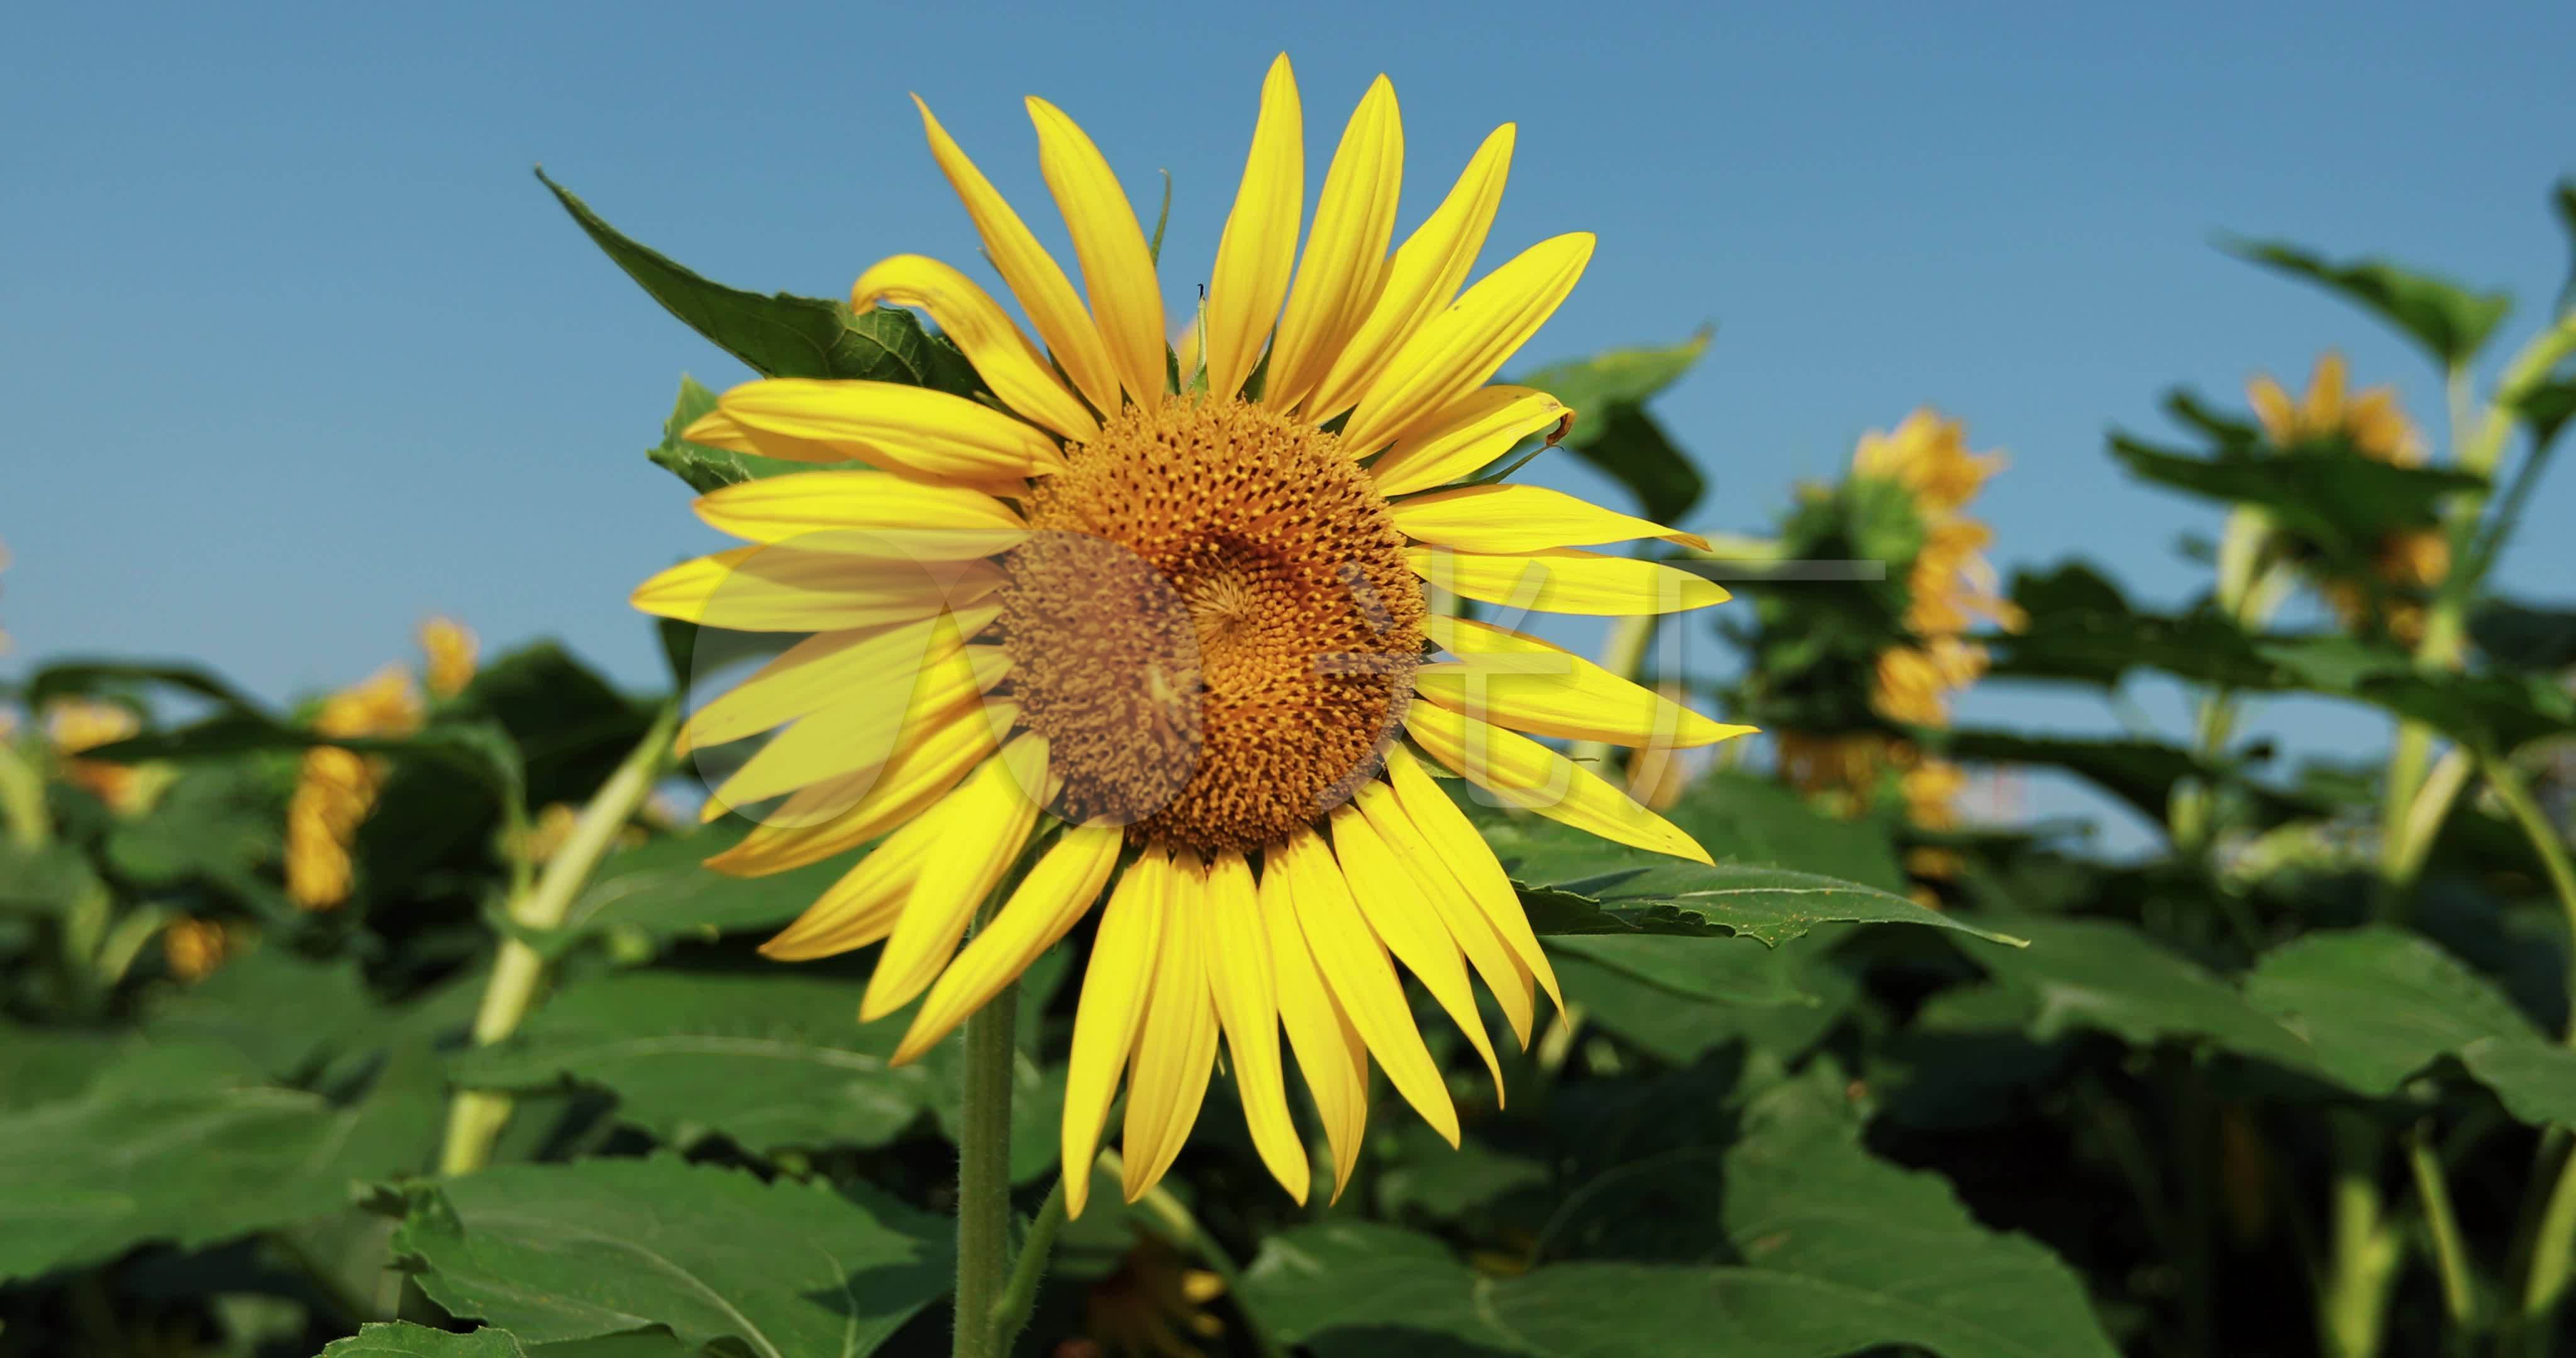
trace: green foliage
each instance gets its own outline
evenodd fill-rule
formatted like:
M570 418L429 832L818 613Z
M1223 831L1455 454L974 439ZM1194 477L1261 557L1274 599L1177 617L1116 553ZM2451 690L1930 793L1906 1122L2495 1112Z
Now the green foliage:
M1577 415L1562 445L1628 488L1636 496L1643 516L1670 525L1698 504L1707 486L1700 472L1643 406L1688 373L1706 351L1713 331L1705 327L1690 339L1674 345L1608 351L1589 358L1511 376L1505 380L1552 393Z
M2291 245L2267 240L2232 243L2229 248L2242 258L2316 284L2373 313L2414 340L2445 367L2463 365L2476 356L2511 309L2511 298L2505 294L2473 291L2451 282L2373 258L2342 264Z

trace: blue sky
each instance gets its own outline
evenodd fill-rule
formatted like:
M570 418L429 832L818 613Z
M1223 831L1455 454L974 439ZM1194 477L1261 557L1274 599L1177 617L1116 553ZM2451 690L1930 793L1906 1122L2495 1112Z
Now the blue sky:
M2317 6L1438 6L1387 0L1287 7L767 5L758 13L652 5L38 7L13 21L14 70L0 89L2 369L16 386L0 501L0 625L17 641L0 674L70 652L194 657L273 697L348 681L407 653L419 617L452 612L497 646L555 634L629 684L658 678L649 632L622 602L636 579L714 541L685 511L683 488L641 459L683 370L721 387L744 374L659 311L590 249L527 172L537 161L633 235L733 284L832 296L876 257L911 250L972 262L972 234L924 152L906 90L918 90L1034 221L1048 218L1020 95L1041 92L1086 124L1141 202L1177 180L1167 257L1176 304L1212 252L1271 55L1291 52L1309 113L1310 189L1351 102L1384 69L1404 101L1410 226L1495 122L1519 122L1518 158L1487 261L1559 230L1594 229L1602 245L1580 290L1527 352L1540 361L1720 327L1707 362L1659 408L1715 483L1689 527L1759 529L1797 480L1841 466L1855 436L1931 401L2014 461L1985 499L2007 566L2089 554L2150 598L2176 602L2202 584L2171 544L2215 522L2202 507L2125 483L2101 451L2106 427L2159 428L2159 393L2180 381L2232 400L2257 369L2303 377L2319 349L2342 348L2361 382L2397 380L2419 416L2437 408L2419 361L2363 318L2211 249L2221 228L2396 256L2521 294L2508 339L2528 333L2567 265L2542 195L2576 164L2576 100L2564 77L2576 10L2558 3L2374 10ZM1970 699L1978 721L2102 726L2094 701L1997 688ZM2564 595L2576 539L2531 533L2502 566L2507 589ZM2262 719L2312 749L2375 745L2377 722L2289 704ZM2534 525L2576 522L2576 482L2562 475L2532 507ZM2150 690L2146 705L2178 730L2179 698Z

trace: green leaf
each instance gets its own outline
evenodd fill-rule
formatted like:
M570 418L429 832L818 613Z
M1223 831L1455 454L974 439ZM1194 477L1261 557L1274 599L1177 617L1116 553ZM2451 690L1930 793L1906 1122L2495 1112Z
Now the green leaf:
M262 1085L221 1059L222 1049L175 1045L138 1049L79 1096L0 1117L0 1217L12 1224L0 1237L0 1282L112 1258L139 1244L167 1239L186 1249L333 1211L346 1203L357 1184L423 1169L443 1104L442 1090L423 1067L399 1061L379 1076L365 1098L343 1107L305 1091Z
M662 441L647 454L649 460L678 476L700 495L750 479L817 469L810 465L694 443L682 437L683 430L716 408L717 396L688 376L683 376L673 410L664 424Z
M1674 345L1613 350L1588 358L1506 378L1507 382L1549 392L1577 414L1574 426L1561 444L1627 486L1637 497L1645 517L1670 524L1688 512L1705 492L1704 478L1641 407L1685 375L1702 357L1713 333L1705 327L1690 339Z
M2419 671L2403 653L2387 646L2337 636L2266 641L2259 649L2296 686L2342 695L2426 724L2473 748L2508 753L2531 741L2576 729L2576 698L2547 675L2512 673L2467 674Z
M2576 304L2576 179L2561 179L2553 187L2551 196L2553 208L2563 231L2568 237L2571 258L2568 276L2555 300L2555 309L2563 313Z
M660 1157L495 1167L420 1193L394 1238L396 1253L414 1263L422 1291L451 1313L502 1326L529 1343L587 1339L659 1325L693 1348L724 1342L760 1358L868 1354L950 1285L949 1224L862 1187L843 1195L824 1186L784 1180L766 1183L742 1171Z
M2007 732L1967 730L1946 732L1922 731L1922 742L1952 758L1968 762L2042 765L2065 769L2087 779L2156 822L2166 818L2174 788L2185 780L2213 783L2238 781L2232 768L2205 763L2183 748L2152 740L2038 736ZM2263 804L2268 822L2323 813L2330 809L2310 799L2247 784Z
M2576 608L2552 607L2498 599L2477 610L2469 624L2471 637L2490 660L2501 667L2523 670L2561 670L2576 666Z
M275 1079L290 1080L313 1073L327 1056L382 1039L374 1021L379 1012L354 960L315 961L272 944L232 960L199 983L176 993L152 1012L143 1031L151 1041L217 1045L239 1053L251 1066Z
M783 294L761 295L711 282L618 232L579 199L538 170L538 177L598 247L670 313L763 376L893 381L967 396L981 389L980 380L953 343L927 333L908 311L882 307L854 317L845 303Z
M174 662L131 662L108 659L74 659L52 663L30 677L22 695L26 708L39 711L55 699L76 696L102 699L143 706L149 693L162 688L171 688L212 701L220 708L257 711L259 704L211 672L197 666Z
M75 1096L90 1084L124 1049L126 1038L121 1034L91 1030L40 1028L0 1022L0 1112L13 1111Z
M2007 989L2028 996L2034 1003L2029 1031L2043 1041L2075 1028L2096 1029L2141 1046L2165 1040L2208 1040L2233 1051L2304 1071L2315 1069L2316 1051L2302 1038L2250 1003L2226 982L2133 926L2111 920L2016 918L2012 927L2029 937L2030 947L2020 950L1962 949Z
M458 1334L405 1322L361 1324L359 1335L331 1342L319 1358L528 1358L528 1352L515 1337L504 1330L484 1328L469 1334Z
M0 912L15 911L44 915L61 914L102 888L87 859L74 847L57 841L29 848L10 837L0 837Z
M2494 985L2423 937L2385 925L2309 934L2266 953L2245 981L2245 998L2305 1038L2315 1049L2315 1061L2349 1087L2374 1096L2392 1095L2407 1078L2437 1058L2483 1039L2539 1041L2537 1030Z
M2465 365L2479 351L2511 308L2511 296L2500 292L2476 292L2449 281L2378 259L2336 262L2288 244L2274 241L2233 241L2223 246L2238 257L2317 284L2376 314L2417 341L2445 368Z
M735 845L749 828L738 823L719 823L685 835L655 839L611 854L572 903L563 928L570 933L633 932L657 941L685 938L710 939L731 931L775 929L801 913L850 867L843 859L762 877L734 877L704 868L703 860Z
M2555 1043L2510 1037L2490 1037L2471 1042L2457 1054L2471 1074L2494 1091L2509 1112L2528 1124L2576 1127L2576 1052Z
M1746 946L1740 939L1640 934L1556 934L1549 939L1548 950L1558 954L1570 953L1645 983L1668 995L1740 1004L1767 1005L1814 1002L1794 978L1803 967L1776 948Z
M2115 1352L2095 1321L2081 1284L2062 1262L2024 1237L1995 1234L1976 1224L1937 1175L1900 1171L1847 1144L1785 1123L1723 1154L1695 1149L1636 1162L1585 1188L1560 1216L1559 1242L1572 1243L1594 1222L1689 1224L1659 1237L1685 1248L1634 1262L1558 1262L1503 1279L1472 1273L1433 1238L1361 1223L1300 1226L1269 1238L1245 1278L1246 1299L1282 1343L1310 1343L1317 1355L1460 1353L1619 1358L1706 1352L1722 1336L1723 1352L1748 1358L1817 1358L1891 1346L1921 1347L1945 1358L2082 1358Z
M2289 532L2322 550L2346 570L2367 571L2381 542L2392 534L2429 527L2437 521L2439 505L2449 495L2486 488L2484 478L2447 468L2400 466L2369 457L2344 442L2275 454L2229 452L2210 459L2161 449L2117 433L2109 441L2114 455L2139 478L2224 503L2260 505Z
M2136 610L2111 582L2082 561L2068 561L2045 573L2017 572L2010 594L2031 620L2023 633L1982 636L1994 658L1991 673L1999 677L2067 681L2115 689L2133 669L2156 669L2203 682L2241 688L2276 687L2280 678L2275 667L2261 658L2240 628L2211 612L2166 617Z
M1587 1023L1670 1065L1685 1065L1714 1050L1736 1042L1790 1061L1814 1046L1842 1019L1857 991L1857 983L1843 971L1809 963L1801 954L1813 945L1795 945L1775 952L1739 941L1662 937L1559 937L1550 940L1552 950L1578 943L1633 942L1658 951L1715 947L1764 959L1768 973L1741 992L1721 999L1675 992L1582 956L1557 956L1553 963L1569 1003L1580 1008Z

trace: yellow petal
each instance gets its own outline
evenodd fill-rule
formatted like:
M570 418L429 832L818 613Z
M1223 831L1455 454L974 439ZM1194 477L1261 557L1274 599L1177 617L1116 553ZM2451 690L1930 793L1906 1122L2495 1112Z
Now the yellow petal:
M1156 406L1168 389L1163 305L1154 259L1130 202L1095 144L1072 120L1047 101L1031 96L1025 101L1039 138L1041 169L1072 236L1096 326L1130 395L1142 405Z
M1525 737L1429 703L1412 703L1403 718L1408 731L1430 756L1507 802L1612 841L1705 863L1712 861L1696 841L1607 782L1555 752Z
M1281 849L1268 852L1257 891L1269 947L1281 1022L1322 1121L1334 1160L1336 1200L1346 1185L1362 1148L1368 1107L1367 1053L1365 1044L1324 983L1302 930L1292 895L1292 875Z
M905 732L905 742L884 765L806 787L763 815L762 821L738 845L706 860L707 867L736 876L762 876L820 861L886 834L938 799L993 750L1018 717L1017 705L1004 699L964 703L936 723L917 723Z
M1499 1094L1502 1078L1497 1057L1483 1026L1457 943L1443 927L1436 911L1423 908L1430 887L1397 855L1357 806L1347 803L1330 814L1334 853L1361 912L1386 947L1415 975L1457 1025L1488 1066Z
M792 543L798 550L901 560L961 560L995 555L1018 545L1028 534L1023 520L1004 502L976 490L897 477L826 471L775 476L740 482L700 497L693 505L701 519L720 530L757 543Z
M990 295L950 265L921 255L905 254L884 259L861 276L852 290L853 313L863 315L881 302L923 308L948 338L955 342L1005 407L1073 442L1095 438L1100 426L1082 400L1070 391Z
M986 604L951 615L944 614L880 627L827 631L805 638L690 715L674 744L678 755L762 733L821 709L864 685L881 685L888 674L917 675L923 667L945 657L998 618L999 606Z
M858 380L764 379L733 388L719 398L719 408L756 437L771 433L822 444L879 467L933 477L979 481L1050 474L1065 465L1053 436L1018 417L949 393L897 383Z
M1180 1151L1201 1107L1212 1071L1219 1030L1206 970L1205 934L1209 892L1206 869L1190 853L1175 858L1165 888L1162 940L1130 1075L1123 1136L1124 1172L1122 1190L1131 1203L1160 1181Z
M714 410L694 421L682 431L681 438L685 441L723 450L793 461L844 466L853 460L850 454L819 442L776 435L756 435L720 410Z
M1286 54L1275 59L1264 84L1261 107L1238 193L1222 234L1210 277L1203 342L1210 398L1235 396L1256 363L1286 296L1302 214L1304 153L1300 96ZM1180 368L1185 385L1193 367L1184 361Z
M1563 427L1572 414L1554 395L1520 387L1501 385L1479 388L1422 423L1421 429L1400 439L1369 467L1382 495L1395 496L1426 490L1479 472L1530 436Z
M1387 757L1388 777L1404 810L1459 880L1494 930L1562 1011L1565 1005L1557 981L1527 917L1526 911L1490 846L1465 815L1401 743L1390 747Z
M1700 576L1656 562L1565 548L1509 554L1466 553L1444 548L1411 547L1404 552L1409 566L1431 584L1465 598L1542 612L1618 616L1676 613L1713 605L1731 597L1724 588Z
M1507 553L1658 538L1706 550L1706 539L1609 510L1565 493L1530 484L1503 483L1455 488L1412 497L1391 506L1397 528L1419 541L1479 553Z
M920 817L938 822L939 848L922 863L900 919L879 959L859 1008L860 1022L871 1022L901 1008L928 988L952 957L974 913L1018 857L1039 812L1034 795L1044 784L1047 743L1043 737L1024 733Z
M1398 439L1492 377L1549 317L1571 291L1592 254L1594 236L1578 231L1543 241L1493 271L1461 295L1453 305L1426 323L1394 356L1362 396L1340 438L1356 456Z
M734 630L815 632L887 626L968 609L999 589L1001 573L985 562L885 562L803 550L787 545L756 545L712 554L660 572L636 588L631 605L648 614Z
M1503 191L1516 133L1514 125L1504 124L1488 136L1439 207L1392 256L1381 295L1303 409L1306 417L1319 423L1349 410L1367 387L1425 322L1451 302L1484 244Z
M1522 1048L1526 1051L1534 1018L1532 974L1504 944L1436 850L1402 808L1391 786L1373 779L1358 790L1353 803L1393 855L1413 874L1421 889L1422 900L1432 907L1431 923L1450 938L1449 956L1462 954L1495 997Z
M1229 1063L1255 1147L1265 1165L1301 1206L1310 1185L1310 1166L1305 1146L1290 1118L1279 1046L1279 1014L1270 951L1252 870L1240 853L1228 850L1210 865L1203 936L1209 985L1222 1026Z
M985 251L1028 316L1034 329L1073 383L1097 411L1116 412L1120 407L1117 371L1101 335L1066 276L1018 216L915 95L934 156L975 223Z
M1009 672L1010 658L999 647L967 647L923 666L908 687L898 684L862 690L785 728L712 790L704 819L830 780L843 780L881 768L917 733L943 723L955 710L980 704L982 694Z
M888 836L781 932L760 946L761 954L777 961L805 961L840 954L881 940L893 931L922 862L937 842L928 818L919 818Z
M892 1059L898 1065L915 1059L1017 978L1025 968L1073 927L1096 899L1116 865L1124 834L1122 827L1089 825L1068 830L1036 863L989 922L977 932L933 986Z
M1315 963L1334 997L1400 1093L1432 1127L1455 1147L1459 1134L1456 1113L1438 1069L1425 1046L1399 982L1374 929L1360 911L1342 867L1323 838L1310 828L1294 830L1285 845L1268 853L1273 865L1284 864L1292 874L1290 897Z
M1160 849L1148 848L1120 879L1104 910L1081 991L1070 1052L1061 1136L1061 1164L1069 1217L1079 1217L1085 1203L1101 1129L1141 1025L1150 988L1158 974L1171 864Z
M1542 640L1476 621L1436 613L1427 620L1432 640L1464 661L1421 666L1416 673L1416 691L1447 708L1525 732L1628 746L1703 746L1750 733L1754 728L1720 723Z
M1317 211L1273 345L1262 401L1279 409L1289 409L1322 377L1374 304L1383 283L1401 182L1403 147L1400 113L1390 81L1380 74L1363 97L1347 125L1323 184Z

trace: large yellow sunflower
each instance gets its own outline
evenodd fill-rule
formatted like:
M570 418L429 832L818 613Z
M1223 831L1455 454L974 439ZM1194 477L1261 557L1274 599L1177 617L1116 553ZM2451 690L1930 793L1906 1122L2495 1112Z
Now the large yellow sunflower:
M1453 1144L1458 1120L1389 957L1411 971L1501 1078L1468 978L1473 969L1526 1044L1538 989L1557 985L1503 869L1415 749L1507 802L1630 845L1707 861L1689 836L1531 737L1709 744L1738 733L1529 636L1433 611L1425 579L1466 598L1566 613L1617 615L1697 609L1728 596L1696 575L1580 547L1683 534L1531 485L1453 485L1572 415L1547 392L1486 383L1569 294L1594 245L1582 232L1536 244L1461 292L1502 193L1515 129L1497 128L1429 218L1390 254L1404 144L1394 91L1381 76L1349 119L1300 256L1305 160L1298 90L1284 56L1269 71L1242 184L1207 278L1198 362L1175 374L1161 279L1139 221L1099 149L1062 111L1031 98L1042 171L1075 245L1083 295L924 105L928 143L1036 339L957 269L914 254L885 259L858 279L853 306L916 305L965 353L992 400L874 381L762 380L735 388L684 434L694 442L844 468L743 482L697 501L704 519L753 543L657 574L633 596L644 612L726 628L814 634L693 715L680 739L691 750L782 729L714 789L714 810L772 803L716 870L774 873L883 841L764 950L794 961L885 943L859 1011L868 1021L921 1001L896 1059L919 1056L1106 898L1077 1015L1062 1135L1069 1209L1080 1212L1102 1126L1125 1075L1124 1190L1132 1200L1167 1172L1198 1114L1222 1037L1257 1150L1279 1181L1302 1201L1310 1163L1288 1109L1280 1029L1313 1096L1341 1184L1359 1152L1369 1061ZM1008 891L967 942L982 901Z

